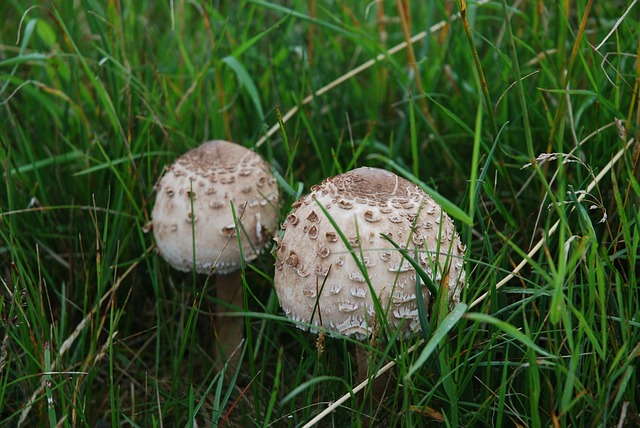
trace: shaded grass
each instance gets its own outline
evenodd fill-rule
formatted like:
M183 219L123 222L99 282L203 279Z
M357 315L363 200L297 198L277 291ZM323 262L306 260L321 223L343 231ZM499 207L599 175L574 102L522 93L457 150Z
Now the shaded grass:
M373 415L385 426L613 425L632 426L639 423L637 368L640 338L638 277L638 203L637 158L629 150L583 201L580 193L638 130L637 10L618 22L624 11L612 3L581 3L569 11L562 5L467 3L466 21L452 20L414 45L415 65L401 51L302 105L309 94L405 39L395 2L384 2L386 40L381 41L375 13L364 4L318 2L312 17L305 2L293 1L284 6L260 1L215 4L178 2L65 2L57 7L14 0L0 4L0 136L3 185L0 189L0 386L0 419L4 424L89 426L127 423L133 426L216 425L237 426L301 426L347 392L355 379L349 347L366 345L377 365L394 357L396 380L383 403L348 400L321 423L325 425L359 425ZM214 368L212 326L215 279L174 272L154 254L152 238L145 233L156 178L174 157L207 139L228 138L250 147L293 106L301 109L257 149L274 167L285 194L281 219L299 194L327 176L362 165L385 166L440 194L468 246L466 303L488 292L487 297L456 322L443 340L409 351L418 342L391 340L383 348L327 338L321 355L314 336L293 328L280 311L271 285L273 258L267 253L243 273L247 338L240 370ZM404 10L412 35L458 11L456 5L416 3ZM525 257L525 268L500 289L495 286ZM313 23L315 47L309 57L307 33ZM542 250L526 257L543 235ZM421 105L426 104L436 130ZM540 153L558 154L547 160Z

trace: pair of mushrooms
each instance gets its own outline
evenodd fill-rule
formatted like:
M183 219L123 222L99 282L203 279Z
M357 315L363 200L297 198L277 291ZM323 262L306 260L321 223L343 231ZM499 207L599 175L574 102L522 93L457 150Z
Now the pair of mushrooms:
M435 282L448 285L450 303L457 303L465 280L463 258L465 250L450 218L435 201L414 184L385 170L363 167L325 180L311 189L311 193L296 202L281 227L283 232L277 241L274 283L281 308L302 329L322 327L331 333L363 340L371 335L379 319L386 319L390 327L404 337L420 329L416 291L420 288L425 306L429 304L430 292L417 276L413 266L384 235L406 250ZM175 269L218 274L217 286L218 300L228 299L232 306L243 306L239 276L227 277L240 268L243 260L248 262L256 258L276 231L278 218L278 188L268 164L257 154L241 146L223 141L212 141L188 152L170 165L156 186L158 193L152 214L152 227L159 252ZM242 340L242 319L225 317L217 329L227 359ZM383 309L382 318L376 314L376 307Z

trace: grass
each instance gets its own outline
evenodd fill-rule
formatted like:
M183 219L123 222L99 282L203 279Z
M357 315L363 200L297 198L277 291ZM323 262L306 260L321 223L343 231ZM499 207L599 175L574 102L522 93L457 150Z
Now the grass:
M33 2L10 0L0 3L0 160L3 166L0 193L0 422L6 426L302 426L343 397L335 411L322 416L319 426L362 426L371 421L382 426L639 426L640 293L638 271L640 185L638 181L640 19L636 2L467 2L345 1L131 2ZM228 139L256 149L273 167L282 189L281 220L296 199L324 178L359 166L380 166L406 176L434 195L454 219L467 248L465 303L428 321L430 334L403 342L392 335L382 347L326 337L322 354L316 348L316 336L293 327L280 310L272 285L274 255L265 254L244 270L246 334L240 370L215 368L212 325L215 279L173 271L154 251L152 235L144 233L154 198L153 186L163 167L184 151L212 138ZM355 372L350 349L367 346L378 368L393 359L392 376L381 404L367 387L361 399L351 397ZM404 44L411 35L418 39L409 51Z

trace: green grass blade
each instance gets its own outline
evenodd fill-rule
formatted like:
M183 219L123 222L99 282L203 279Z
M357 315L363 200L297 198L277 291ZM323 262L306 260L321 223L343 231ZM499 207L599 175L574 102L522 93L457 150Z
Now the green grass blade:
M465 315L469 320L480 323L486 323L494 326L513 338L539 354L551 358L555 358L555 356L540 347L526 334L518 330L517 328L510 324L488 315L480 313L469 313Z
M417 359L410 367L405 377L405 381L409 381L414 374L421 368L438 346L446 337L449 332L453 329L464 315L467 309L467 304L460 302L453 309L443 320L434 331L431 337L424 347Z
M228 56L222 59L222 62L229 66L234 71L239 82L247 91L254 106L258 114L258 118L261 122L264 121L264 114L258 90L255 83L246 69L234 56Z

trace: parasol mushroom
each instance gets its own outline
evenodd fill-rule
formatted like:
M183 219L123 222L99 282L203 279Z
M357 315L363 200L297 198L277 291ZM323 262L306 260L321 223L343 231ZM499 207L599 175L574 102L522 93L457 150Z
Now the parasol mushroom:
M277 226L279 196L276 181L267 163L256 153L240 145L220 140L205 143L181 156L167 169L156 185L157 195L152 214L152 228L159 253L177 270L201 273L212 273L216 275L217 299L238 307L244 306L240 270L243 263L253 261L270 242L271 237ZM221 315L217 330L217 335L227 361L241 342L243 323L241 319ZM219 314L226 312L226 308L220 306L215 310Z

